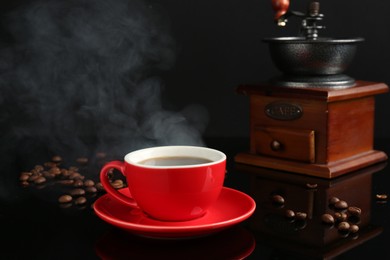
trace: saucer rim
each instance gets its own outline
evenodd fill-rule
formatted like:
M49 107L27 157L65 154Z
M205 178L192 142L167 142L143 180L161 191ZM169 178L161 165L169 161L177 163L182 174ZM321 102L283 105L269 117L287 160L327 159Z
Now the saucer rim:
M238 223L243 221L250 217L254 212L256 208L256 204L253 198L245 193L235 189L227 187L222 187L223 190L237 194L246 200L250 202L250 206L248 210L243 214L242 214L237 217L213 223L203 224L191 224L191 222L195 222L208 217L207 216L208 212L203 216L194 220L184 221L168 221L154 220L160 223L183 223L183 225L176 226L154 225L137 224L135 223L125 221L109 216L98 209L96 209L96 205L102 204L102 201L106 199L106 196L111 196L107 193L95 201L93 208L96 214L101 218L109 223L122 228L130 230L139 231L157 231L160 233L167 231L171 232L174 231L197 231L207 229L218 229ZM122 192L128 188L123 188L117 191ZM146 214L145 215L146 218L150 218ZM187 225L184 223L188 223Z

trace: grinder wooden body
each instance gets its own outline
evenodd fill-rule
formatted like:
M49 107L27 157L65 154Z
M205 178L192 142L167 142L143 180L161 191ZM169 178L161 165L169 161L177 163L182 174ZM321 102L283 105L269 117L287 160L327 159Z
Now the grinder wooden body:
M266 84L240 86L237 91L250 97L250 151L246 153L240 153L235 157L236 162L282 170L326 178L333 178L387 159L387 155L384 152L373 150L375 99L375 95L387 92L389 87L383 83L356 81L355 86L341 89L329 88L296 88L282 87Z

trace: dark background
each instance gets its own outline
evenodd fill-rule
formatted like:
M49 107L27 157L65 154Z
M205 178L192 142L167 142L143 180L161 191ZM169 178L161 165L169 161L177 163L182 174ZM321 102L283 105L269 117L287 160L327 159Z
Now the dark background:
M278 74L269 57L267 46L261 39L272 36L295 36L299 26L298 19L291 18L286 28L279 28L273 22L273 13L270 0L253 0L241 1L229 0L201 1L189 0L185 1L175 0L149 0L150 7L157 8L169 21L172 35L177 45L176 61L173 67L161 75L165 85L163 90L164 104L167 108L180 109L190 103L202 104L208 111L210 120L204 134L207 137L224 136L247 137L249 133L248 98L235 94L235 88L242 83L258 83ZM346 73L356 79L390 83L390 52L388 48L390 41L390 35L388 13L390 1L358 1L350 0L334 1L321 1L321 12L326 15L323 23L327 28L321 35L345 38L352 37L362 37L366 39L359 47L354 62ZM390 128L388 121L390 110L388 106L389 95L377 95L376 118L376 138L389 138ZM6 1L1 8L3 14L29 1L18 0L16 1ZM304 11L308 1L291 1L290 10Z
M165 17L171 35L175 42L175 61L169 68L158 73L164 83L161 94L164 108L170 111L180 111L189 104L199 104L206 109L209 116L208 124L202 133L207 141L220 137L228 138L206 143L211 147L219 148L228 154L229 163L233 163L233 156L247 148L246 141L249 137L249 98L235 93L235 88L241 84L262 82L278 74L270 59L267 45L261 41L264 37L281 36L296 36L299 26L299 21L292 18L286 28L278 28L273 22L273 13L270 0L224 0L201 1L197 0L145 0L149 6ZM51 158L52 151L47 151L46 146L54 139L44 135L53 133L45 126L39 128L33 125L30 129L25 119L36 119L24 110L29 104L22 106L20 114L19 108L21 104L13 102L19 94L16 84L12 92L0 91L0 153L2 168L0 172L0 201L9 207L0 206L0 215L8 243L20 243L18 234L23 233L27 234L20 245L20 254L31 254L29 249L39 256L43 254L40 241L46 241L49 237L47 256L60 247L62 251L66 250L69 255L80 254L90 255L95 252L83 252L85 242L92 251L92 242L109 225L104 225L97 218L81 214L65 213L57 207L56 197L49 193L58 194L57 190L48 190L23 189L18 182L20 172L28 170L38 163L42 163ZM359 46L356 58L346 74L360 80L390 83L390 35L388 13L390 2L386 1L327 0L321 2L325 19L322 23L328 27L321 35L345 38L354 37L362 37L366 40ZM388 142L379 142L385 138L389 138L390 129L389 118L390 94L377 95L375 135L379 150L389 151ZM0 13L0 49L12 47L15 40L10 33L12 29L6 17L9 13L22 8L27 4L40 1L22 0L1 0ZM363 247L362 251L354 251L350 257L372 256L372 252L384 252L388 234L386 236L369 242L369 247ZM388 205L376 205L378 214L374 215L373 223L384 223L388 228ZM373 192L388 193L387 181L381 181L389 174L387 170L377 177ZM296 0L291 2L291 10L303 11L308 1ZM241 175L229 181L236 181L234 188L242 189L245 179ZM61 228L57 238L66 233L62 240L51 239L51 235L56 228ZM78 147L73 145L75 156L88 156ZM0 84L2 79L3 60L0 60ZM67 245L76 246L74 251L68 250L61 242ZM67 135L61 135L63 142L71 142ZM13 123L18 123L18 132L13 131ZM66 158L70 154L64 152L59 154ZM57 217L64 222L58 227ZM92 124L87 130L98 128ZM43 131L30 133L29 129ZM11 99L3 93L13 94ZM64 122L63 128L71 127ZM85 129L78 129L83 134ZM261 245L259 253L263 254ZM228 146L231 150L223 150ZM35 223L43 223L43 227ZM55 102L50 101L54 108ZM71 232L80 227L79 231ZM81 222L79 216L84 216ZM96 176L97 170L92 173Z

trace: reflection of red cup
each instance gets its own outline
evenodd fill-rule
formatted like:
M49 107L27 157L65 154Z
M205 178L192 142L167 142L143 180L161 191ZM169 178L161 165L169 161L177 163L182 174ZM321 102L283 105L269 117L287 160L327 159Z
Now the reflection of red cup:
M219 151L210 148L191 146L163 146L144 149L132 152L125 156L124 162L114 161L107 163L102 169L100 175L101 182L108 193L114 198L123 203L132 207L139 208L152 217L160 220L171 221L183 221L197 218L203 216L207 210L217 199L222 189L225 175L226 159L226 155ZM113 168L119 170L126 178L127 182L132 199L116 191L111 185L108 178L108 171Z
M120 230L113 229L99 238L95 246L95 251L98 257L103 260L114 259L169 259L174 260L178 259L182 260L201 259L245 259L252 254L256 246L256 242L252 233L248 230L240 226L236 226L213 235L189 239L151 239L134 236Z

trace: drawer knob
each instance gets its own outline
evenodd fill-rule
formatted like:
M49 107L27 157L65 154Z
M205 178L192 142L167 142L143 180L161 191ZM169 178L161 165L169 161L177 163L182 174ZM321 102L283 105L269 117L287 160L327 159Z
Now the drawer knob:
M275 140L274 139L271 143L271 145L270 145L272 150L276 151L280 151L282 149L282 145L279 141Z

